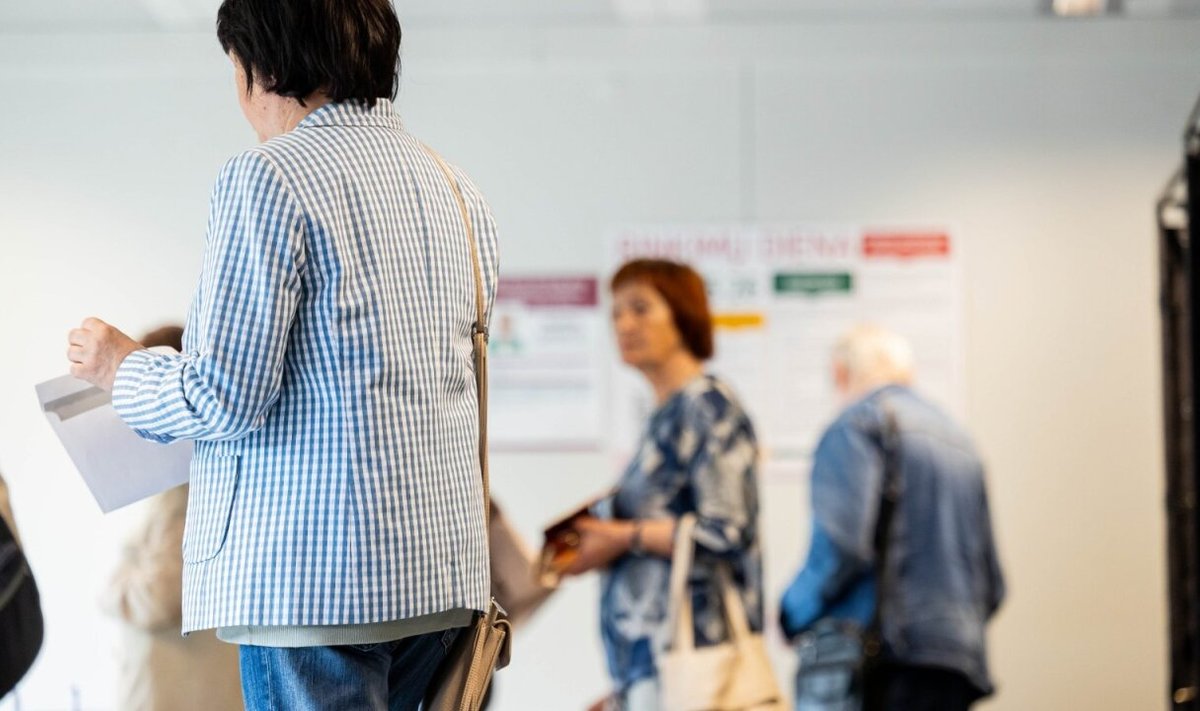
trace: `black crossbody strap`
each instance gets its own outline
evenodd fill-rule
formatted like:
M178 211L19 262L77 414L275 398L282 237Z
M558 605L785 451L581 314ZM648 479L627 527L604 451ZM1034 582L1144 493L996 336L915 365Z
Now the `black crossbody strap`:
M901 454L900 432L894 409L886 399L881 399L880 405L884 418L879 437L883 463L880 504L874 536L874 565L876 588L874 612L863 636L864 670L865 682L864 711L872 711L879 707L877 671L881 661L883 649L882 621L883 607L890 585L890 578L888 574L888 555L893 522L901 488L900 458Z

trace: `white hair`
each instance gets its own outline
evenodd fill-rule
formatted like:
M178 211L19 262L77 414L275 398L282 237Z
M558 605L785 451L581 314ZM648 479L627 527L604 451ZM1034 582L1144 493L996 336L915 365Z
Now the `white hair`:
M836 365L845 368L851 381L861 385L880 385L890 383L910 383L913 375L913 351L907 340L892 331L873 324L859 324L840 337L835 346L833 356Z

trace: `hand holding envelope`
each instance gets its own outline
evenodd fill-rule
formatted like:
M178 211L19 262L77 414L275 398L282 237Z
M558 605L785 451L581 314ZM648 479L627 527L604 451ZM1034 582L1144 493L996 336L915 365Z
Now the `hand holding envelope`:
M106 513L133 502L187 482L192 452L192 442L184 441L163 445L141 439L119 417L112 407L109 393L84 381L68 375L37 385L36 389L41 409L102 510Z
M96 318L87 318L82 322L81 327L69 331L67 357L71 363L70 370L71 375L106 391L112 390L117 368L131 352L142 349L142 345L114 327Z

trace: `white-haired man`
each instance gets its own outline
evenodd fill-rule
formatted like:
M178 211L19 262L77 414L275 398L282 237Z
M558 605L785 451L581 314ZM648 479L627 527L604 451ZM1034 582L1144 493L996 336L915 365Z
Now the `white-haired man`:
M797 680L798 711L866 709L893 711L956 711L993 692L985 652L985 626L1004 598L1004 584L991 528L982 464L968 436L948 416L911 389L913 353L903 338L876 326L858 326L841 338L834 351L834 380L847 405L822 436L813 459L812 483L813 529L808 558L781 601L781 622L788 636L800 640L801 669ZM879 661L862 674L863 636L867 645L880 644Z

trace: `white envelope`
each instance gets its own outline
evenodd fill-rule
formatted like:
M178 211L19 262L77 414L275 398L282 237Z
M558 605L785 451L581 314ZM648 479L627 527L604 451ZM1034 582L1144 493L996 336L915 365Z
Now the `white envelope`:
M103 512L108 512L187 482L193 446L191 441L178 441L165 445L142 439L123 422L112 407L110 394L83 381L68 375L36 385L36 390L42 410Z

